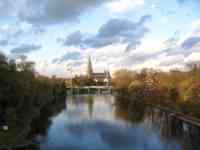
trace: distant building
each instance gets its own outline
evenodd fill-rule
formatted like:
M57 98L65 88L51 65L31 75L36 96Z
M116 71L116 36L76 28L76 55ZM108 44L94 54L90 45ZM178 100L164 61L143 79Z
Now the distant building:
M110 85L111 83L111 78L110 73L107 69L107 71L105 70L104 72L100 72L98 73L93 71L92 62L91 63L91 59L89 56L88 60L87 69L87 76L88 78L93 80L94 82L99 83L104 83L104 85Z

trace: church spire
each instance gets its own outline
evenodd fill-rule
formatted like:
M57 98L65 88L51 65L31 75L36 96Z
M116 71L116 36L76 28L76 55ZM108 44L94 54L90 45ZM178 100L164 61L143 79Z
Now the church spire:
M91 77L93 72L92 65L91 58L92 57L88 56L88 60L87 69L87 75L90 79Z

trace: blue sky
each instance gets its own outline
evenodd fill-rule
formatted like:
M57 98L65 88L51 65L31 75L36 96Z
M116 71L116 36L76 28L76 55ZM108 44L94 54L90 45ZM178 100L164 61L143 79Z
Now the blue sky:
M166 70L177 68L183 69L186 63L200 61L200 15L199 11L200 5L200 0L170 0L166 1L160 0L58 0L54 1L50 0L0 0L0 50L11 58L18 58L22 55L26 55L28 59L36 62L36 71L45 75L55 75L65 77L72 75L67 70L67 66L73 68L74 74L83 74L85 71L88 54L91 56L96 71L102 71L109 68L112 72L121 68L126 68L134 70L138 70L142 68L152 68Z

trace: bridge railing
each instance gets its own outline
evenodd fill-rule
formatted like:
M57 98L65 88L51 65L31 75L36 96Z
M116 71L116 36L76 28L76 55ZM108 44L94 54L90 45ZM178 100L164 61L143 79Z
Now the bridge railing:
M87 94L112 94L113 88L112 86L85 86L79 87L75 86L77 87L68 87L67 89L67 93L68 95L72 95Z

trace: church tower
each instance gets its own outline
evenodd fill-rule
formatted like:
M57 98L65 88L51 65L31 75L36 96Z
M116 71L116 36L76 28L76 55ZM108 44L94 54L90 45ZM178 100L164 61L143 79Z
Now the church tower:
M93 73L92 64L90 55L88 58L87 69L87 74L88 78L91 78Z

